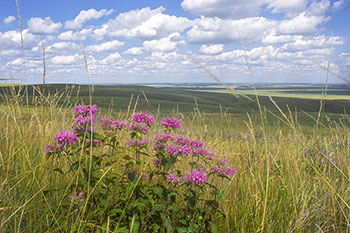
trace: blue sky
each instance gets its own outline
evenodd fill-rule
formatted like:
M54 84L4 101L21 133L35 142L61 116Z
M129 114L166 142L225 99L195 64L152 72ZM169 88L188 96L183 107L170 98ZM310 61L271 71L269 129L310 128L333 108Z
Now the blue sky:
M348 24L350 20L350 4L349 0L198 0L140 0L118 1L114 0L56 1L33 0L25 1L18 0L23 28L24 52L21 47L21 39L15 1L11 0L4 0L0 9L0 79L9 78L11 73L13 77L27 83L40 83L42 79L42 40L46 51L46 77L48 83L88 83L88 76L93 83L128 83L213 82L198 64L202 65L224 82L237 83L250 83L252 76L256 83L324 83L326 78L325 68L330 57L330 83L344 83L340 76L350 81L350 32ZM87 57L89 76L86 72L81 44L83 44ZM252 70L252 75L248 71L244 57L247 53ZM240 39L244 42L245 50L241 46Z

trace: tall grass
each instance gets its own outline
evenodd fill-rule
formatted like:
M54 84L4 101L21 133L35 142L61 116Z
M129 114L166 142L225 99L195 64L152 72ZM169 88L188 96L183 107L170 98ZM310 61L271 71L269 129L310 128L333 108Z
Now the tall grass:
M225 188L225 195L220 204L227 217L224 221L218 220L220 232L350 232L350 118L345 114L341 120L328 119L325 123L321 123L322 104L315 123L315 130L313 134L302 127L296 116L291 111L283 112L278 104L270 97L279 114L263 109L256 93L256 100L248 99L257 103L259 107L258 114L248 114L238 119L222 111L216 114L205 114L196 106L191 114L176 113L184 122L183 133L189 137L198 137L223 158L230 160L231 165L237 169L237 174ZM72 107L81 102L78 90L76 98L71 97L72 89L67 86L63 92L51 93L34 87L31 101L26 86L20 86L19 91L12 86L11 93L4 93L0 96L3 100L0 106L0 228L1 232L66 232L69 228L69 224L79 225L81 230L86 226L88 217L83 213L76 219L68 221L65 209L70 207L65 201L70 193L65 185L73 180L52 169L57 162L67 166L63 160L55 160L44 155L43 149L60 129L72 127ZM127 110L119 113L118 118L127 118L137 110L137 104L132 106L132 98ZM46 78L44 42L43 44L43 83ZM273 113L279 120L280 124L271 123L268 114ZM83 44L81 44L88 78L90 83L89 71ZM109 232L109 224L95 227L102 232ZM89 104L93 104L93 85L89 89ZM18 4L16 0L21 32L22 28ZM101 109L100 116L113 109ZM250 70L248 57L245 56L248 68ZM221 82L214 75L214 80ZM23 35L21 39L23 49ZM327 67L327 81L329 71Z
M226 194L221 204L227 216L226 221L220 223L221 231L234 232L261 231L263 218L265 232L347 232L350 228L349 218L350 188L349 184L350 170L349 160L350 144L349 117L345 115L342 121L329 121L320 126L319 134L315 135L305 132L293 115L284 116L293 122L294 129L284 124L271 124L267 120L264 134L258 116L250 115L238 119L224 113L212 114L201 113L197 107L192 114L181 114L184 121L183 133L188 136L199 138L224 158L228 158L237 170L236 176L226 188ZM26 98L16 93L2 97L7 101L0 107L0 174L1 194L0 198L1 228L5 232L58 232L65 231L65 225L59 222L63 217L63 200L70 194L63 186L71 177L62 177L60 173L52 171L53 163L65 162L51 160L44 155L43 147L48 144L56 132L63 128L69 128L72 123L71 107L75 105L69 97L62 101L64 95L69 96L69 88L63 93L36 95L32 98L33 103L26 108L23 104ZM268 192L266 192L266 181L269 175ZM85 218L74 220L84 224ZM125 119L127 111L118 116ZM109 110L103 108L100 113L102 115ZM265 161L267 149L269 161ZM130 105L130 109L136 108Z

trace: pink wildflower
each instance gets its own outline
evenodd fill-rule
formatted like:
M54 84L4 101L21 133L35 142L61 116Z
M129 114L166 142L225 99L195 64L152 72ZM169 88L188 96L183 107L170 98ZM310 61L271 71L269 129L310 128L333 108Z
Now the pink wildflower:
M56 146L61 150L63 149L63 146L68 145L72 145L77 143L78 141L77 135L73 132L71 131L69 132L65 131L61 131L56 135L54 139L55 141Z
M181 120L177 120L176 118L166 118L165 120L161 122L161 125L168 129L176 129L181 128L181 124L182 124Z
M176 183L178 183L183 181L183 177L178 177L173 174L169 172L167 177L166 180L171 182L172 183L178 182Z
M192 183L192 184L196 185L200 185L202 183L206 183L207 181L207 176L204 170L202 169L198 170L195 170L189 173L189 175L187 177L187 181L191 181Z
M129 140L126 144L127 146L132 147L140 147L145 145L150 141L147 139L140 139L142 140L136 139L132 139L134 140Z
M163 135L159 135L155 137L155 141L159 143L163 143L169 140L172 140L173 138L174 137L170 134L165 134Z
M149 130L147 124L146 124L142 122L140 123L132 124L130 125L130 129L141 133L147 133Z
M133 116L133 122L136 123L142 123L153 124L154 122L154 120L153 116L145 113L135 113Z

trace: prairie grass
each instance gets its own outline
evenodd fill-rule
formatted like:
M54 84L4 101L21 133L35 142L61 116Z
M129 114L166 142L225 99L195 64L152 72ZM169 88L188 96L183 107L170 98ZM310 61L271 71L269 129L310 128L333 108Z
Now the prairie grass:
M221 232L260 232L263 224L265 232L349 232L350 228L350 130L350 120L347 114L336 120L327 119L317 128L303 128L293 114L281 113L278 117L282 120L277 124L264 120L264 131L258 115L248 114L237 118L225 113L202 113L199 108L194 108L192 113L176 113L177 117L183 120L183 135L200 139L212 150L224 159L229 159L231 165L238 170L236 175L225 188L224 197L220 204L228 218L218 221ZM63 232L69 229L64 215L69 193L64 185L72 179L52 170L56 163L65 162L46 157L43 151L44 146L49 144L55 134L63 128L70 128L72 124L72 107L77 103L72 101L71 92L68 91L44 95L37 94L30 97L31 104L26 103L26 97L14 93L2 96L5 100L0 109L0 204L0 229L4 232ZM114 115L116 119L127 119L137 109L136 105ZM68 224L87 224L86 215L82 215ZM106 108L99 111L100 117L113 110ZM99 225L100 232L107 232L108 228ZM158 121L165 113L155 112ZM262 112L263 120L267 116Z

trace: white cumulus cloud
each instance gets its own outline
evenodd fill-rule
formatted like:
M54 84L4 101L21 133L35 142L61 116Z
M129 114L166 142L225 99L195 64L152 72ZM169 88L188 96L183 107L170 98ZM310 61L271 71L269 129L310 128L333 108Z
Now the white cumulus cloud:
M123 54L130 55L143 55L143 51L142 47L133 47L131 48L130 48L127 50L123 52Z
M120 37L132 38L149 39L154 39L168 36L170 33L177 32L182 32L186 28L190 26L191 22L190 20L184 17L179 17L167 15L162 13L165 9L161 7L152 10L148 7L145 8L134 10L127 12L122 13L118 15L115 19L107 21L109 22L103 25L99 28L94 30L94 34L97 38L101 39L105 36Z
M222 44L215 44L211 45L202 45L200 49L200 52L204 54L213 55L221 53L224 49L224 45Z
M111 41L106 42L96 45L91 45L86 47L86 51L93 52L102 52L115 50L119 47L124 45L126 43L116 40Z
M306 12L302 12L295 17L291 19L287 19L282 21L278 27L278 32L282 34L310 34L316 32L317 32L317 26L321 24L322 23L326 22L330 19L329 17L321 16L307 15Z
M9 16L4 19L4 23L6 24L10 24L11 22L15 21L15 17L11 15Z
M45 35L54 34L58 33L58 32L62 25L61 23L54 23L49 16L44 19L40 18L31 18L28 22L28 27L31 33L41 35Z
M341 9L342 8L344 4L344 0L337 0L339 1L335 1L332 6L332 9L336 11Z
M121 56L118 52L114 52L116 53L112 53L110 54L105 58L100 61L100 63L106 65L106 64L110 64L114 63L119 60L120 60Z
M111 9L112 10L103 9L99 11L97 11L94 9L90 9L88 10L83 10L78 14L74 20L66 21L65 24L65 28L70 29L78 29L82 27L85 22L92 19L96 19L100 18L104 16L110 15L115 10Z
M177 38L181 35L178 33L173 33L167 37L156 40L144 41L143 45L146 50L151 51L156 51L165 52L175 50L178 44L183 44L186 42L182 40L173 40L173 38Z
M200 19L195 19L193 27L187 32L187 34L189 41L194 43L211 44L216 44L218 43L223 44L235 42L238 42L240 36L246 43L252 42L256 42L261 40L278 24L276 21L267 19L263 17L258 17L248 18L237 20L233 20L227 19L227 20L216 18L210 18L202 16Z
M191 12L195 14L210 17L228 18L235 19L239 19L243 18L256 16L260 13L260 9L263 2L260 0L247 0L243 1L239 0L184 0L181 4L182 8L187 11Z
M92 29L90 28L86 29L82 29L81 31L75 32L74 32L71 30L61 33L58 37L58 39L66 41L75 41L84 40L88 38L92 33Z
M307 0L266 0L267 6L268 8L272 9L272 12L275 13L287 13L289 14L294 13L299 13L304 10L306 9Z
M54 56L51 60L52 63L58 65L70 65L76 63L77 61L82 59L82 56L78 54L74 54L76 55L68 55Z

